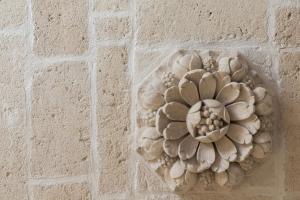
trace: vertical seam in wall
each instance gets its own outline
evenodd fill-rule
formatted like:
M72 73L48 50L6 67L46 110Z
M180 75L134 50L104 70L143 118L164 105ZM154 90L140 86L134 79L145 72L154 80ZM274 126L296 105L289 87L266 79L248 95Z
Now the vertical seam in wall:
M135 89L134 85L135 81L134 79L135 69L135 62L136 40L137 29L136 20L136 1L134 0L129 0L129 9L131 18L131 35L130 48L128 64L131 83L131 91L130 99L131 97L130 116L130 142L130 146L129 169L129 173L130 175L129 179L131 182L130 198L136 199L135 198L135 187L136 183L137 175L135 168L136 159L135 148L135 143L136 145L135 138L136 140L135 133L135 101ZM133 177L133 179L130 178L131 177Z
M32 78L33 72L32 74L33 68L32 70L31 62L33 45L33 40L34 36L33 35L34 27L33 23L32 4L31 0L27 0L27 18L26 25L27 23L26 32L26 51L27 55L26 60L24 72L24 84L25 90L26 122L26 131L25 129L26 135L27 157L27 195L29 200L33 200L33 196L30 184L30 180L32 176L31 171L32 166L31 165L31 157L32 141L31 141L33 134L32 136L31 107L31 102L32 98L31 94L32 90Z
M91 142L90 151L91 156L90 165L91 172L89 173L89 177L91 184L91 190L92 200L98 199L98 192L99 184L98 186L99 172L98 168L99 166L99 158L97 148L97 111L96 113L97 105L97 78L96 61L96 57L97 49L95 45L96 41L94 22L94 14L93 10L94 6L94 0L89 0L88 16L89 24L88 28L89 32L89 47L91 56L89 66L90 71L91 99L91 127L90 131L91 133L90 137Z

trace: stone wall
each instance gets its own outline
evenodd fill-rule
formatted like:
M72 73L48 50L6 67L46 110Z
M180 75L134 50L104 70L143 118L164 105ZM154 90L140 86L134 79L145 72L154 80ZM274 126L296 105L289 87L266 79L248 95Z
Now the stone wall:
M0 142L0 200L89 200L225 200L300 200L300 33L300 0L109 0L1 0L0 5L0 107ZM165 56L177 48L225 50L238 49L263 73L276 91L280 110L279 127L272 156L260 167L254 171L240 187L232 190L205 190L183 196L172 194L146 166L134 151L134 95L137 85Z

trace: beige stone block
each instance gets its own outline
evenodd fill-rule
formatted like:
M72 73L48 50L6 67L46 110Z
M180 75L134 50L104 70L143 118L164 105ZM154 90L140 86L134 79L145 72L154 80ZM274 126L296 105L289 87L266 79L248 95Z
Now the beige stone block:
M129 166L129 157L130 143L129 139L130 131L130 85L128 77L128 67L127 69L128 56L126 47L103 47L98 50L97 57L97 90L98 98L97 109L98 131L98 148L101 166L100 164L99 190L101 194L108 193L122 192L127 191L130 183L128 170Z
M136 190L139 192L159 192L170 191L167 186L156 173L152 171L147 167L145 163L139 162L137 165L137 172Z
M173 1L165 0L141 0L137 2L137 22L138 32L137 36L138 42L161 42L166 41L171 42L175 40L184 41L192 40L201 41L232 40L242 40L265 41L267 38L267 23L266 19L267 5L267 0L255 0L251 1L245 0L195 0L177 0Z
M275 39L277 43L278 44L282 47L300 47L300 27L299 23L300 19L300 8L292 7L287 7L285 8L281 8L277 9L276 14L276 22Z
M32 113L31 117L33 134L32 141L32 155L31 159L32 165L32 175L35 177L51 177L87 174L88 171L90 146L90 90L90 83L88 67L85 63L77 62L65 62L48 66L34 73L32 95Z
M26 188L27 176L26 149L27 151L25 125L25 101L24 78L25 43L22 37L8 36L0 36L0 60L1 64L0 71L0 89L1 93L0 100L0 125L1 123L0 135L0 199L18 200L22 199L23 200L27 199Z
M298 126L291 126L287 131L285 137L286 146L285 165L285 187L286 191L291 192L300 192L300 176L299 178L300 170L300 159L299 161L300 153L300 149L299 145L300 141L300 127Z
M12 28L20 25L23 24L26 18L26 0L2 0L4 1L0 1L0 29L5 28Z
M128 0L95 0L94 6L94 10L97 11L101 11L99 12L106 11L120 11L127 10L128 8L128 4L129 4Z
M102 41L103 40L116 40L125 39L129 36L130 32L130 18L128 17L109 17L105 18L101 18L97 19L96 24L96 29L97 39Z
M33 190L33 196L34 200L91 200L91 194L87 183L74 183L72 184L64 184L56 185L38 186L34 186L32 190Z
M141 195L136 199L143 200L204 200L202 199L209 200L258 200L280 200L276 197L261 195L251 194L251 192L248 193L250 194L240 194L230 193L232 194L225 193L219 192L221 193L211 193L191 194L180 195L170 194L166 194L148 195L149 196Z
M36 54L44 56L67 55L79 55L84 53L88 48L88 19L87 15L88 9L87 0L66 0L62 1L58 0L33 0L33 19L35 27L34 30L34 45L33 49Z
M300 52L290 53L286 52L281 54L280 57L279 75L281 86L281 97L285 97L279 99L281 103L281 110L283 115L282 117L284 125L286 126L299 124L300 116L300 109L299 105L300 101L300 80L299 82L300 76Z

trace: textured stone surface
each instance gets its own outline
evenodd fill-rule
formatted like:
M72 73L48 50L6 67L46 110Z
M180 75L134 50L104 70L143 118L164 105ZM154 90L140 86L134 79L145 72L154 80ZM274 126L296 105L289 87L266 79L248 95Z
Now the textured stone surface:
M281 108L283 116L284 125L289 126L287 125L294 124L299 124L300 116L300 109L299 105L300 101L300 81L299 83L300 75L300 52L290 53L287 52L280 55L280 63L279 74L281 85L281 96L283 96L286 98L280 98L281 104Z
M96 31L98 40L115 40L124 39L128 37L129 36L130 28L130 21L129 17L109 17L107 18L103 18L97 19L96 26Z
M2 0L4 1L0 1L0 28L10 28L15 27L24 23L26 16L26 0Z
M286 147L287 145L285 160L286 164L285 165L285 170L286 174L285 183L286 191L293 192L295 191L300 192L300 180L299 176L300 172L300 162L299 158L300 154L300 149L299 145L300 141L300 127L298 126L291 126L286 132L285 136L286 138Z
M277 9L276 14L276 27L275 38L277 43L282 47L300 47L300 28L299 24L300 18L300 8L286 7L288 8L283 8Z
M154 172L147 168L146 164L144 163L139 162L137 165L137 175L136 190L139 192L152 192L169 191L168 187L164 184L160 177L157 176Z
M88 68L85 63L75 62L66 62L64 63L48 66L34 74L33 82L32 101L32 117L31 115L33 135L32 143L32 175L36 177L76 175L86 174L88 169L90 138L89 140L90 110L90 95L89 91L90 87L89 81Z
M87 29L88 25L87 12L87 8L88 8L86 0L76 0L78 1L68 0L61 1L59 0L33 0L33 17L35 27L34 32L34 52L39 55L46 56L62 55L69 54L76 55L84 53L88 47L88 36Z
M94 6L94 10L99 11L119 11L126 10L128 8L128 4L129 4L128 0L109 0L111 1L103 0L97 0L93 1L95 2Z
M129 146L129 132L130 120L129 116L130 102L129 93L130 95L130 89L128 77L127 60L128 59L126 47L106 47L98 49L97 60L97 85L98 101L97 108L98 130L98 149L101 160L100 173L100 193L109 193L126 191L130 182L128 168Z
M257 41L262 41L267 38L266 23L265 24L266 17L267 1L256 0L252 1L242 0L227 1L219 0L214 1L208 0L203 1L197 0L189 0L185 1L181 0L170 1L166 0L142 0L137 2L137 7L138 11L137 16L137 21L139 29L137 37L139 42L156 42L178 40L186 41L187 40L199 40L208 41L234 39L249 39Z
M84 183L78 183L74 184L64 184L58 185L40 186L36 186L32 189L33 191L33 196L34 200L91 200L91 193L90 193L88 185Z
M235 194L228 194L224 193L216 194L207 194L204 193L200 195L193 194L195 195L186 195L180 196L172 194L166 195L164 194L160 195L158 194L156 195L142 196L137 199L142 200L200 200L204 199L209 200L242 200L240 199L247 200L280 200L276 197L274 197L262 195L255 195Z
M0 100L0 122L1 126L0 133L0 139L1 143L0 148L0 199L7 199L12 200L27 199L26 191L27 171L26 158L25 129L25 97L23 73L24 71L24 61L25 57L24 52L24 42L22 38L18 37L0 36L0 51L1 49L0 58L1 65L0 72L0 89L1 93Z

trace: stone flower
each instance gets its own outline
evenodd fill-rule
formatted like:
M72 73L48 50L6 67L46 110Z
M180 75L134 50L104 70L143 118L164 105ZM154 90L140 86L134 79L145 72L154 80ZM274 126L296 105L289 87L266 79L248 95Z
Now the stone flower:
M173 190L182 189L187 190L197 182L198 174L207 173L208 169L215 174L215 181L220 185L232 186L238 184L244 176L244 168L248 169L252 168L245 164L251 155L257 159L263 159L271 149L271 136L269 132L260 130L260 116L267 117L272 113L272 100L266 89L262 87L256 87L252 89L243 81L248 74L248 67L245 61L237 57L223 57L217 62L211 57L204 59L207 63L203 65L201 57L194 52L188 54L180 53L175 53L169 62L170 71L162 73L161 80L153 79L146 84L147 86L140 90L139 94L142 106L146 109L156 113L155 125L143 127L140 145L138 152L147 160L153 164L164 155L165 165L156 167L157 170Z

